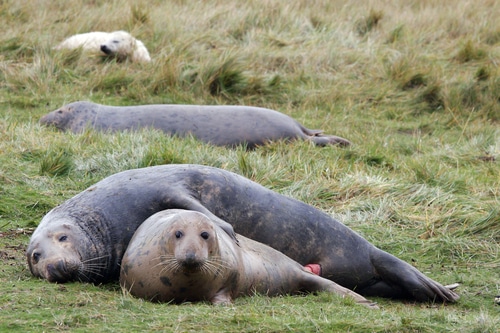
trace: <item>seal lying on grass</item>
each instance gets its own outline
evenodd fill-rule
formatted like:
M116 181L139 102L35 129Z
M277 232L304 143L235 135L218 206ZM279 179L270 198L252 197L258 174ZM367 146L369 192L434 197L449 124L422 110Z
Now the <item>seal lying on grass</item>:
M326 214L307 204L279 194L234 173L212 167L196 165L164 165L125 171L110 176L53 209L44 217L32 236L27 251L28 264L33 275L55 282L64 282L72 280L103 282L118 279L120 261L133 234L140 224L156 212L168 209L185 209L201 212L232 236L234 228L239 234L270 246L303 265L313 264L321 266L320 275L365 296L374 296L415 299L419 301L453 302L459 298L457 294L429 278L407 263L375 247L355 232Z
M290 117L277 111L258 107L240 106L161 105L108 106L87 102L75 102L66 105L42 117L40 123L46 125L52 125L61 130L77 133L81 132L88 127L103 131L136 130L142 128L153 128L161 130L170 135L177 135L182 137L190 134L204 142L220 146L235 146L245 144L250 148L270 142L285 139L298 139L309 140L320 146L331 145L347 146L351 143L347 140L333 135L323 135L320 130L309 130Z
M350 290L340 286L333 282L308 272L298 263L272 248L242 236L238 236L238 243L201 212L174 209L159 212L153 215L140 225L131 240L121 262L120 283L122 287L133 295L151 301L163 302L208 301L214 304L231 304L234 298L245 295L262 294L270 296L303 292L327 291L350 297L358 303L373 308L377 308L375 304Z
M150 62L151 60L148 50L142 42L136 39L126 31L104 32L97 31L74 35L66 39L55 47L56 50L71 49L81 48L94 54L100 54L115 58L119 61L123 61L127 58L134 62Z

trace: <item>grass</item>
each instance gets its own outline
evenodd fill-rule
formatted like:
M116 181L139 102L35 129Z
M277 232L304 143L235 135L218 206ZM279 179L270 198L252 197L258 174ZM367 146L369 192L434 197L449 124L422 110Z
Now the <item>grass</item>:
M500 308L492 303L495 295L500 294L500 204L500 99L500 24L495 16L500 10L498 1L427 1L410 2L305 0L282 2L254 0L244 2L192 1L151 2L126 0L109 2L39 1L2 1L0 15L4 28L0 49L0 331L38 332L43 331L223 331L237 332L270 331L429 332L498 332ZM147 303L124 294L116 284L97 286L75 283L56 285L32 278L23 257L31 233L48 210L105 177L122 170L167 163L199 163L234 171L277 191L313 205L337 218L381 248L405 260L443 284L459 282L460 301L454 305L418 304L377 299L382 311L370 311L325 294L296 297L250 297L237 299L233 306L215 307L205 304L168 305ZM110 105L164 103L213 104L243 104L273 108L293 117L305 125L344 137L355 143L349 148L317 148L307 142L276 142L252 151L209 146L194 139L169 138L156 131L105 134L88 131L78 136L41 127L36 121L43 115L67 103L83 99ZM118 63L84 55L81 51L55 52L51 47L66 37L79 32L127 30L145 43L154 59L151 64Z

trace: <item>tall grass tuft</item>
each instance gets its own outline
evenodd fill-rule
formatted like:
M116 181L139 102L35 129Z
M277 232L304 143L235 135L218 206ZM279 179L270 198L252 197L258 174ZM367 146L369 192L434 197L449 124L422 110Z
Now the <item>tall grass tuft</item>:
M131 25L133 26L146 24L151 21L150 20L149 8L145 7L146 6L141 6L141 4L133 4L131 8Z
M229 57L224 57L221 63L205 68L200 78L206 88L212 96L222 96L229 97L235 94L242 94L248 87L249 81L244 72L243 62L239 61L236 57L231 56Z
M380 21L383 17L384 16L382 11L377 11L373 9L371 9L369 13L366 17L359 19L355 24L355 29L357 33L361 36L364 36L378 26L378 25Z
M476 60L480 60L486 57L486 51L470 40L467 40L461 47L457 53L455 57L456 60L462 63L464 63Z
M69 174L74 165L72 155L69 151L56 149L58 150L49 150L42 158L40 163L39 175L60 176L65 176Z

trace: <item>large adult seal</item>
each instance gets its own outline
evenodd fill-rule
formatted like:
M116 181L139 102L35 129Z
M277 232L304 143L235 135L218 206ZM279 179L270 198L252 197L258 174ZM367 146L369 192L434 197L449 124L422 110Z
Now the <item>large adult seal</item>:
M154 128L162 131L169 135L175 135L181 137L191 135L204 142L220 146L236 146L246 144L249 149L272 141L300 139L309 140L320 146L330 145L338 145L345 146L351 144L348 140L332 135L323 135L321 130L309 130L290 117L277 111L259 107L219 105L215 106L187 105L148 105L126 106L108 106L87 102L73 102L47 114L40 119L41 124L52 125L61 130L79 133L90 127L102 131L112 131L135 130L142 128Z
M238 235L238 243L219 227L207 216L199 212L174 209L159 212L153 215L140 225L131 240L121 262L120 283L122 287L133 295L150 301L165 302L208 301L214 304L229 304L237 297L245 295L264 294L270 296L307 292L326 291L353 298L357 303L370 307L377 306L360 295L333 282L307 271L299 264L275 249L242 236Z
M307 204L274 192L237 174L216 168L197 165L164 165L125 171L110 176L53 209L44 217L32 236L27 252L28 265L34 275L56 283L74 280L102 282L118 279L120 261L133 234L140 224L156 212L167 209L182 209L198 211L206 215L230 234L233 226L235 231L244 236L268 245L290 257L302 265L317 264L321 267L320 275L365 296L375 296L415 299L421 301L456 301L459 295L429 278L407 263L377 248L355 232L326 214Z

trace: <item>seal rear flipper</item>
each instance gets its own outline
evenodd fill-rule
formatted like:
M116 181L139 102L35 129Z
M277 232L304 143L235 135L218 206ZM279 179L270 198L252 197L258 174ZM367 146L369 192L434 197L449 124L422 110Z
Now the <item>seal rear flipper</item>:
M334 293L341 296L342 298L346 297L350 297L358 304L368 307L372 309L379 309L379 307L373 302L367 299L361 295L330 280L328 280L306 270L304 270L300 289L310 292L321 291L325 291Z
M344 147L351 145L351 142L344 138L332 135L317 135L315 136L307 137L307 139L312 141L318 146L336 145Z
M376 255L372 255L372 263L378 276L380 277L380 281L368 287L362 288L358 291L366 295L385 295L385 297L398 298L413 298L421 302L454 302L459 299L459 295L435 281L429 278L412 266L405 262L381 250L377 249L380 252Z
M337 136L333 135L329 135L323 134L322 130L309 129L298 123L299 126L303 134L303 139L313 141L317 146L338 145L344 147L351 145L350 141L344 138Z

